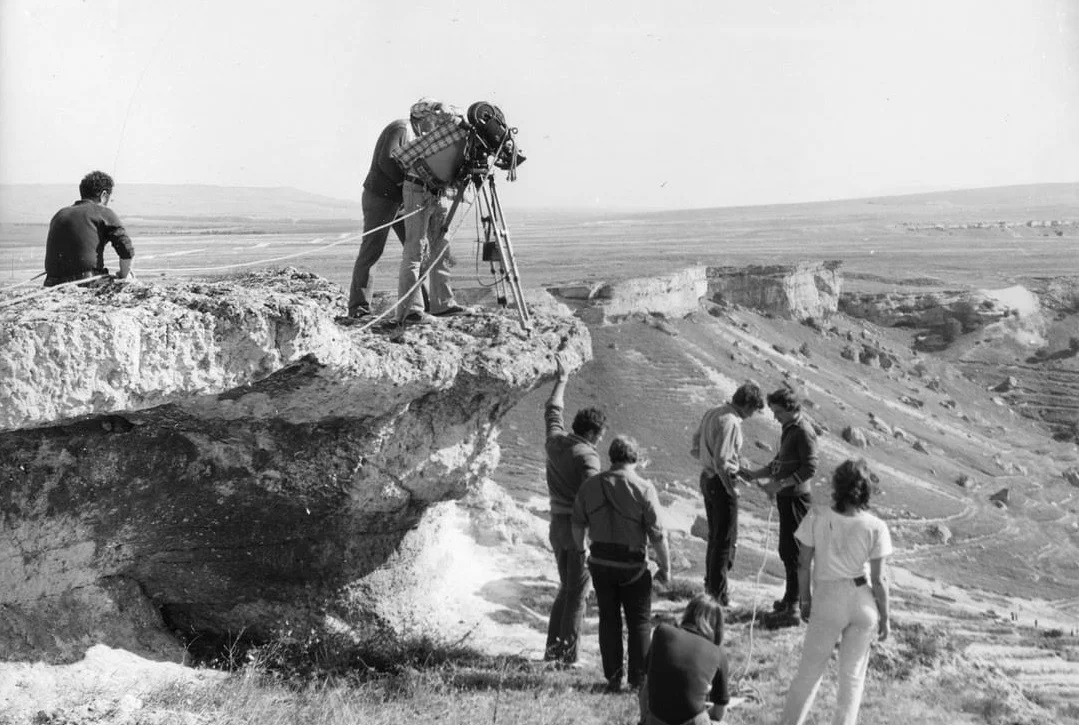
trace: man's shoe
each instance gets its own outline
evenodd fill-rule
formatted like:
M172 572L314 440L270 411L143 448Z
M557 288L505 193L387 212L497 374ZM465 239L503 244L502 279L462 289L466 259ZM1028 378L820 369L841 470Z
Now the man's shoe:
M782 599L780 600L776 600L773 605L773 611L779 614L798 614L798 600L790 600Z
M459 315L467 312L466 308L457 305L453 305L441 311L430 313L434 316L439 317L445 317Z
M356 308L349 311L347 317L355 319L361 319L371 315L371 310L364 308Z
M623 681L619 678L613 678L607 682L604 692L610 694L616 694L621 693L624 689Z
M422 312L411 312L401 320L401 324L406 325L430 324L435 320L432 316Z

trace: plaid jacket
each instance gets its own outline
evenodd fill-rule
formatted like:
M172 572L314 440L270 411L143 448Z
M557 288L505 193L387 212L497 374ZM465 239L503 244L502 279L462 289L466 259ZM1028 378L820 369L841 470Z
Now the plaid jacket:
M432 155L446 148L467 138L467 131L465 127L463 117L453 116L439 125L430 132L394 150L391 155L407 173L418 160Z

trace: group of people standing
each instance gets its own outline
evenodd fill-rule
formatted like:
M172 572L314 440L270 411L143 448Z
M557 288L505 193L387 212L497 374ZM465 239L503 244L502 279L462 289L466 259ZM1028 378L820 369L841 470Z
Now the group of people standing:
M723 649L724 608L733 608L728 577L737 547L739 487L750 481L775 500L779 522L779 555L785 570L785 594L774 603L775 616L808 623L800 665L788 692L781 723L795 725L804 722L835 644L839 643L838 696L833 724L854 725L860 705L872 640L889 634L889 598L884 565L892 550L888 527L868 510L873 476L864 460L846 460L833 473L831 507L811 506L811 483L819 464L815 431L795 392L785 386L765 396L752 380L739 386L729 402L705 412L689 449L701 466L700 486L709 530L703 590L689 602L678 627L662 623L652 630L651 601L653 578L648 560L649 542L656 553L656 583L670 582L670 550L655 486L636 472L641 450L632 437L617 435L609 447L610 469L602 470L597 446L608 430L604 411L590 407L578 411L568 432L564 422L564 395L569 375L564 359L557 355L557 380L545 406L547 478L551 506L550 541L558 565L559 583L548 626L545 659L565 667L578 667L579 641L589 579L595 591L599 618L599 648L607 692L639 691L642 724L651 725L695 725L721 720L730 701L727 659ZM763 410L766 404L782 427L777 453L768 465L756 469L742 462L743 421ZM628 654L623 651L623 625L627 631Z

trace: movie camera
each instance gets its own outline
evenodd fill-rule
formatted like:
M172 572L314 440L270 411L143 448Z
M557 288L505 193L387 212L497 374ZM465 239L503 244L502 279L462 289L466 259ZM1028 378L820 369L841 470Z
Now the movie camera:
M447 233L469 187L475 188L477 211L477 240L482 261L489 263L496 299L501 306L507 307L511 295L522 325L528 331L532 326L521 287L517 265L494 179L493 167L506 171L509 182L516 180L516 169L526 158L515 140L517 129L509 127L501 110L489 102L481 101L470 105L465 116L468 134L463 144L447 151L445 157L424 159L433 175L445 179L453 190L453 200L443 226L443 234Z

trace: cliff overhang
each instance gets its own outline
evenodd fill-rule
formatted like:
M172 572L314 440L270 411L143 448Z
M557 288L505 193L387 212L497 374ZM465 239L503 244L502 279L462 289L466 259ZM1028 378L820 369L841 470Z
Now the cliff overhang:
M498 422L505 412L554 370L554 353L563 350L575 366L590 358L590 339L585 325L566 315L537 309L531 335L511 316L491 310L389 333L341 327L333 319L343 306L339 290L318 276L283 269L218 281L69 289L0 310L0 395L6 415L0 439L0 647L10 658L70 661L98 642L173 660L183 655L177 639L248 637L260 641L300 630L353 643L427 625L439 617L415 563L438 544L438 526L423 526L433 507L477 490L498 461Z

